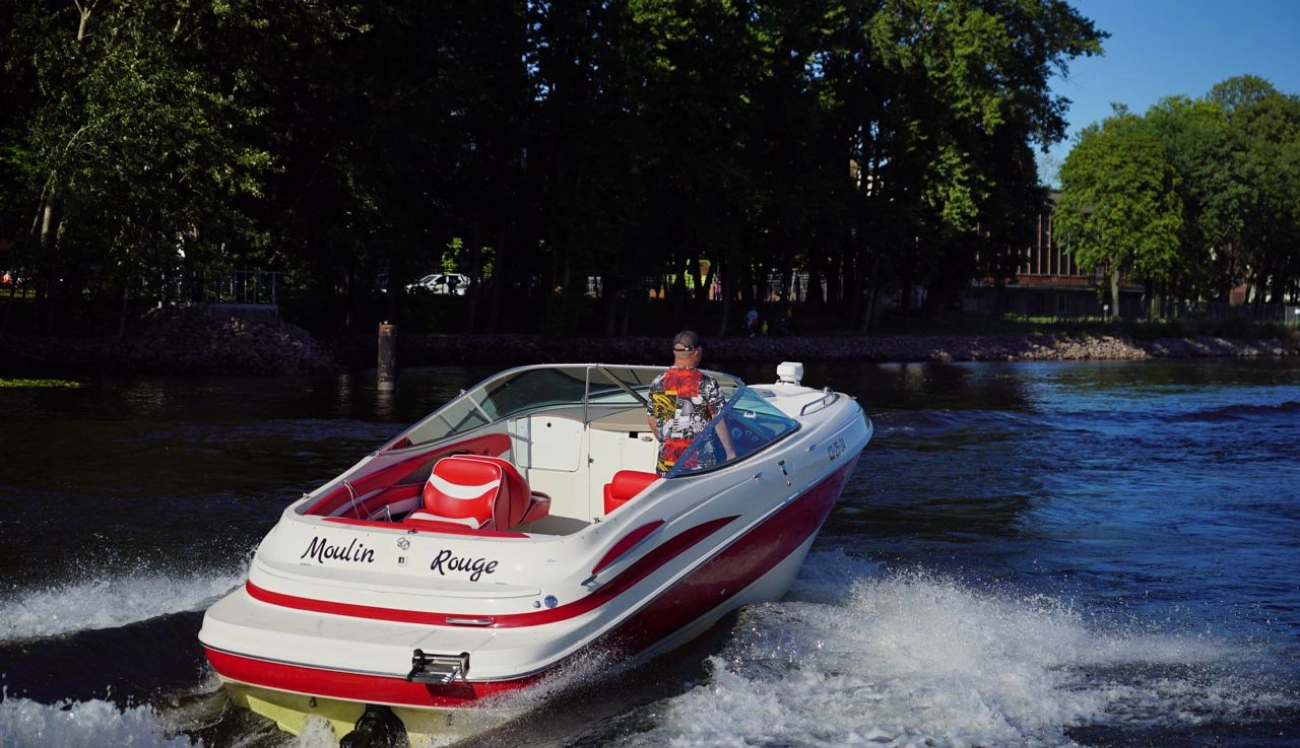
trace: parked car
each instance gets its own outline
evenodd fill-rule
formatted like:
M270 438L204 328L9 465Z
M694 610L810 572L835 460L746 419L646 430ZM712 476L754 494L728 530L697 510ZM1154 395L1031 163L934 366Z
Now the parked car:
M457 273L438 273L426 275L405 287L410 291L423 290L442 295L465 295L469 284L469 278L465 275Z

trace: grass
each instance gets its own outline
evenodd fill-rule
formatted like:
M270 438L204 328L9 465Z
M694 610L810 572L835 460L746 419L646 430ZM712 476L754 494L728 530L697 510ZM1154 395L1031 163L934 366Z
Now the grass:
M81 383L69 380L49 379L34 379L18 378L10 379L0 378L0 388L18 388L73 389L81 387Z

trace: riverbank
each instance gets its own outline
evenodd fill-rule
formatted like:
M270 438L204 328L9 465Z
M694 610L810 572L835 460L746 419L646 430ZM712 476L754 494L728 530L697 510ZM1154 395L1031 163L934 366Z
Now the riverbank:
M121 338L117 335L79 338L25 336L0 339L0 376L32 376L71 377L92 374L268 375L317 373L339 368L331 353L308 333L271 315L210 317L194 309L180 312L151 313L134 323Z
M964 336L920 335L887 335L867 337L802 336L706 339L708 360L736 362L795 360L854 360L868 362L1137 360L1155 358L1232 357L1272 357L1300 355L1300 340L1238 341L1209 337L1137 341L1117 336L1025 335ZM402 365L424 365L438 363L499 364L568 361L592 361L663 364L667 356L667 341L659 338L580 338L549 342L527 336L458 336L422 335L400 340L398 359ZM352 341L352 347L339 351L340 358L362 362L368 354L373 367L374 342Z
M148 316L122 337L76 338L17 337L0 340L0 376L75 376L93 374L275 375L302 374L376 367L377 336L357 335L324 343L278 318L210 317L196 312ZM1147 341L1104 335L932 335L740 337L707 339L709 360L731 362L850 360L867 362L1140 360L1154 358L1231 357L1274 357L1300 355L1300 338L1268 340L1230 340L1216 337L1166 338ZM655 337L545 339L539 336L405 334L398 337L397 359L399 367L456 364L503 366L560 361L588 361L663 365L667 357L665 340Z

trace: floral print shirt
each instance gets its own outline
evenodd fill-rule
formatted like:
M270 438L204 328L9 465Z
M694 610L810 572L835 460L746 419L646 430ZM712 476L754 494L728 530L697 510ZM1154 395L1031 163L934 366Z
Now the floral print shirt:
M656 469L661 474L667 473L676 463L683 451L720 411L726 401L718 381L696 368L674 366L655 378L649 387L650 401L646 410L655 421L657 433L660 443Z

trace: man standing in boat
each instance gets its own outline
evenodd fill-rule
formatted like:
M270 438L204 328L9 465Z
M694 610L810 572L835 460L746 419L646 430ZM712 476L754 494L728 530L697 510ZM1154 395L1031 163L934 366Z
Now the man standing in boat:
M669 472L689 445L721 410L725 402L720 385L715 379L697 368L702 355L702 343L695 331L685 330L673 337L672 346L674 361L672 367L654 379L649 388L650 399L647 408L647 421L659 443L656 471L661 475ZM714 428L729 460L736 456L729 434L724 423L720 422Z

